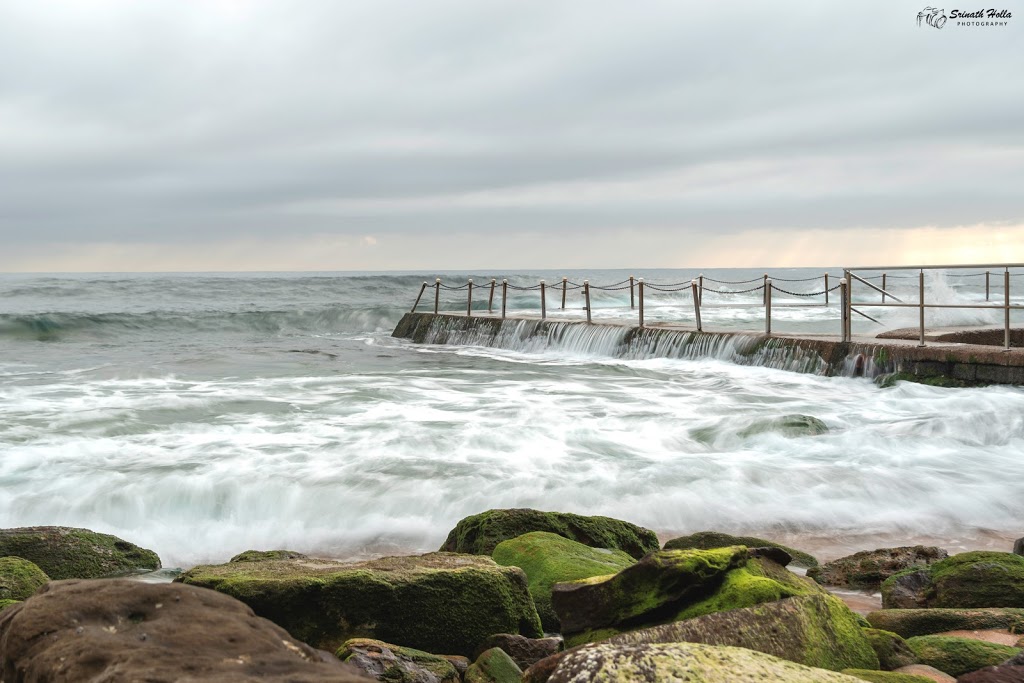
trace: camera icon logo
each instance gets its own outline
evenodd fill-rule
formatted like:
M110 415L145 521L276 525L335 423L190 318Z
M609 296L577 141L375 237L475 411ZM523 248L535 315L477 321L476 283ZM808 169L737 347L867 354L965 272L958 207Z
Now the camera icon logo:
M932 7L927 7L917 14L917 23L919 27L923 21L929 25L937 29L942 29L948 20L945 14L944 9L940 9Z

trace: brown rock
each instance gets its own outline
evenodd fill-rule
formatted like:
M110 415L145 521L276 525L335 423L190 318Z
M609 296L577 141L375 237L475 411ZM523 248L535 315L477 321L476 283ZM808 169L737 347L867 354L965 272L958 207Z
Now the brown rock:
M1014 544L1012 552L1018 555L1024 556L1024 537L1016 540Z
M941 548L919 545L914 546L876 549L872 551L862 551L809 569L807 575L824 585L877 589L885 579L903 570L917 566L925 566L948 557L948 553Z
M985 668L963 675L957 679L957 683L1021 683L1024 679L1024 666L1013 666L999 665Z
M445 657L395 645L372 639L357 638L347 641L339 650L337 654L338 658L366 675L379 681L387 681L391 683L459 683L462 676L450 660Z
M548 637L535 639L513 634L497 634L488 638L478 649L476 657L480 656L484 651L496 647L501 649L509 655L521 669L526 669L542 659L562 651L564 644L562 637Z
M920 676L931 679L937 683L956 683L956 679L953 677L933 667L920 664L905 666L894 670L895 673L900 673Z
M178 584L153 584L124 580L69 580L50 583L27 601L0 612L0 680L23 683L70 683L82 681L169 683L181 681L226 682L352 683L369 681L336 660L292 638L286 631L266 620L255 616L251 609L239 601L216 592Z

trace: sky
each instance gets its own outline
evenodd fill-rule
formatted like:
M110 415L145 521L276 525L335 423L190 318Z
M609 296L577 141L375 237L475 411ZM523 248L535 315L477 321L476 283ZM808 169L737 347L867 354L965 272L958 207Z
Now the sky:
M274 0L0 0L0 271L423 270L494 268L766 267L1024 262L1024 4L990 5L1012 11L1005 26L918 25L923 1L808 2L536 0Z

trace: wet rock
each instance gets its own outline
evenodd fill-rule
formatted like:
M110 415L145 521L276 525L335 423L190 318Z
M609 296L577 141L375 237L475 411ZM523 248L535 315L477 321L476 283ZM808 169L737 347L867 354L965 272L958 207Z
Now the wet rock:
M532 532L497 544L491 556L499 565L520 567L526 574L529 588L545 631L556 632L561 630L559 622L551 603L552 586L557 583L613 574L635 563L634 559L625 552L601 548L594 548L548 532Z
M928 679L937 683L956 683L956 679L933 667L922 664L916 664L902 667L893 673L900 673L918 676Z
M274 621L313 646L333 650L351 638L366 637L427 651L471 656L479 643L495 633L516 633L530 637L542 636L541 625L528 590L526 576L518 567L501 567L485 556L432 553L420 556L390 557L365 562L349 563L320 559L267 560L195 567L175 580L220 591L244 601L258 614Z
M708 550L658 551L613 576L556 584L552 593L552 602L561 622L567 646L602 640L622 632L778 600L798 595L825 594L820 587L765 558L751 557L746 548L740 546Z
M522 675L521 669L506 652L496 647L484 651L468 669L465 675L465 683L519 683Z
M49 578L40 568L30 561L17 557L0 557L0 601L20 601L26 599L48 582Z
M490 555L499 543L536 530L553 533L588 546L622 551L637 559L660 547L656 534L652 531L621 520L598 516L582 516L570 513L546 512L530 509L495 509L465 518L451 531L440 551Z
M966 674L957 679L957 683L1021 683L1024 679L1024 666L1004 666L999 666L987 667L971 673Z
M809 554L772 541L756 537L736 536L714 531L704 531L690 535L669 540L664 546L664 550L709 549L742 545L751 548L774 547L782 549L792 557L792 563L797 566L808 568L818 566L818 560Z
M1011 608L956 609L952 608L935 608L931 609L890 609L875 611L868 614L867 618L873 627L893 632L905 638L961 630L1006 629L1015 632L1024 633L1024 609Z
M528 638L520 635L504 634L497 634L488 638L479 648L477 656L486 650L496 647L506 652L521 669L526 669L542 659L562 651L564 644L562 637Z
M46 526L0 529L0 556L17 556L33 562L53 580L77 578L95 578L129 573L139 570L155 570L161 568L160 558L153 551L142 548L115 536L78 528Z
M828 433L829 429L823 421L816 417L798 414L791 414L776 418L756 420L750 425L739 432L739 436L745 438L767 432L773 432L789 438L820 435Z
M978 551L960 554L930 565L926 568L895 575L886 580L881 587L884 608L937 607L955 608L1024 607L1024 557L1008 553Z
M877 671L861 669L848 669L841 672L859 679L873 683L932 683L933 679L917 675L902 673L891 671Z
M52 582L22 604L0 612L0 680L10 681L66 683L101 680L106 683L199 681L324 682L341 683L367 681L343 664L292 638L285 630L259 617L241 602L215 592L177 584L153 584L124 580L90 581L73 580Z
M880 669L887 671L892 671L918 662L916 655L903 638L895 633L881 629L865 628L863 632L878 657Z
M350 639L338 650L337 655L339 659L370 678L391 683L460 683L461 675L453 664L446 658L410 648L406 648L371 639Z
M878 589L884 580L900 572L913 567L926 566L948 557L948 553L941 548L917 545L910 547L884 548L871 551L864 551L826 563L808 570L807 575L824 585L839 586L862 589Z
M230 563L243 562L250 562L266 560L295 559L307 559L306 555L294 551L286 550L274 550L266 551L248 550L236 555L229 560Z
M868 636L859 625L855 615L837 598L823 594L812 594L763 603L755 606L719 612L614 636L606 642L617 644L643 644L685 642L741 647L809 666L837 671L847 668L878 669L879 662Z
M740 681L784 681L788 683L858 683L859 679L839 673L805 666L758 652L734 647L684 643L671 643L640 645L628 645L605 643L595 643L570 652L563 658L547 680L551 683L578 683L582 681L622 681L659 683L673 681L698 681L702 683L736 683ZM523 682L540 683L527 672Z
M935 667L941 671L955 677L989 666L1000 664L1009 658L1020 653L1020 649L981 641L962 638L930 635L910 638L906 641L917 657L920 663Z
M1016 540L1014 543L1012 552L1017 555L1024 556L1024 537Z

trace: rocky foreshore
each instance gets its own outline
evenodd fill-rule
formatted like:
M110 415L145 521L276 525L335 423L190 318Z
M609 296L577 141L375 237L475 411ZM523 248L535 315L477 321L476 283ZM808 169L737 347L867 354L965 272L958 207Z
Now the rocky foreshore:
M653 531L613 518L516 509L487 511L460 521L438 552L354 562L315 558L284 549L246 551L221 564L192 567L169 584L124 580L125 574L161 568L156 553L114 536L66 527L0 528L0 683L99 681L385 681L391 683L584 683L590 681L691 681L695 683L789 682L992 683L1024 680L1024 540L1010 552L967 552L950 556L941 547L915 546L874 549L822 564L808 553L764 539L708 531L659 543ZM883 608L861 616L831 590L880 591Z

